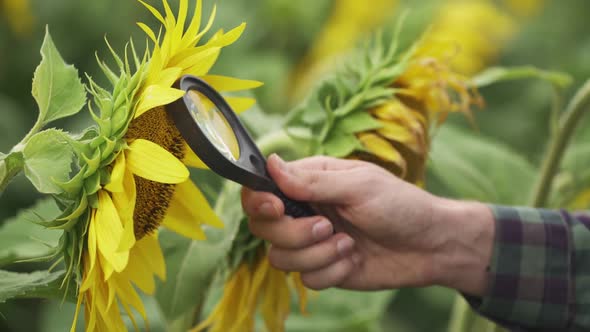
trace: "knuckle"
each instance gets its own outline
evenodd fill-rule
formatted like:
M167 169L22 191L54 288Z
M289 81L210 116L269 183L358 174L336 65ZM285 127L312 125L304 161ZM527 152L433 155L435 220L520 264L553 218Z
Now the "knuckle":
M323 286L317 281L319 280L312 275L314 274L308 273L303 273L302 272L301 277L302 282L306 288L308 288L312 290L319 291L324 289L327 288Z

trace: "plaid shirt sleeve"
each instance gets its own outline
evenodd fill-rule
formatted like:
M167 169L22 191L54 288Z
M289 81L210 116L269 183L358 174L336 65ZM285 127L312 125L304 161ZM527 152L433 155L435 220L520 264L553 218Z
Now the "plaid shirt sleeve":
M552 210L491 206L496 220L496 236L492 261L489 269L490 281L487 295L479 300L469 299L472 306L483 315L514 331L590 331L590 212L582 213L572 213L562 210Z

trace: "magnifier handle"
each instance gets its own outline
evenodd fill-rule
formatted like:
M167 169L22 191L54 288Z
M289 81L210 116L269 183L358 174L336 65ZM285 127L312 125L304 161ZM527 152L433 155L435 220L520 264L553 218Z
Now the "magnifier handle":
M296 201L289 198L283 193L278 189L273 192L283 203L285 207L285 214L295 218L310 217L318 214L312 209L310 205L304 202Z

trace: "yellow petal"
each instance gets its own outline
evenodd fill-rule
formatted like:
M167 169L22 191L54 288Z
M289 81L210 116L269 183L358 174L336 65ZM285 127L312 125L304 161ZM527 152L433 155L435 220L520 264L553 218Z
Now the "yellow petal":
M128 280L121 278L113 278L113 285L116 289L119 301L126 305L128 304L135 308L140 314L145 321L147 321L147 315L145 311L145 308L141 299L133 287ZM128 316L132 317L131 315Z
M196 0L196 4L193 16L189 26L186 31L181 42L180 49L187 48L191 46L190 44L194 37L197 36L200 28L202 13L202 0Z
M73 320L73 323L71 327L70 332L76 332L77 321L81 305L84 295L83 293L79 293L78 296L75 313Z
M222 222L210 206L205 197L196 185L190 180L177 185L168 210L163 223L167 227L185 236L200 240L204 238L204 234L198 225L206 224L218 228L224 227Z
M179 48L181 46L181 42L185 26L186 19L188 10L188 0L180 0L179 6L178 17L177 15L178 21L175 28L173 32L172 43L172 49L176 52Z
M397 141L403 143L408 143L415 142L415 137L409 129L401 125L394 122L381 122L383 126L376 131L386 138L390 140Z
M147 235L140 239L136 244L131 253L131 258L127 267L121 275L134 283L139 289L148 294L153 294L155 290L155 283L153 277L154 274L158 276L161 280L165 280L166 274L164 258L156 235Z
M123 232L123 227L116 209L109 194L102 190L98 191L98 208L96 212L95 225L97 244L97 248L106 261L110 264L115 271L120 272L124 269L128 261L128 252L122 253L118 253Z
M237 91L251 89L259 87L263 85L263 83L258 81L250 80L246 80L229 77L224 76L212 75L206 75L201 78L214 88L219 91Z
M388 162L394 163L398 165L405 165L405 162L401 154L388 142L384 139L374 134L363 134L359 135L359 139L368 151L372 153L378 157Z
M150 141L142 139L137 139L129 144L129 148L126 152L127 154L127 168L136 175L149 180L161 183L174 184L184 182L189 176L189 172L185 165L168 151L156 144Z
M158 240L158 233L153 234L144 236L138 243L137 248L138 252L140 252L143 257L149 258L147 264L152 272L159 277L162 281L166 281L166 268L165 261L160 244Z
M154 17L155 17L163 24L165 23L163 18L159 11L152 6L141 0L137 0L150 11Z
M87 248L88 250L89 262L84 264L89 264L89 268L91 271L94 267L96 260L97 254L96 223L97 225L96 214L96 209L92 209L90 223L88 230Z
M145 24L140 22L137 23L137 24L146 34L154 43L157 43L157 40L155 34L151 28Z
M123 179L123 191L112 194L113 202L118 212L123 225L123 234L118 251L128 251L133 247L136 241L134 230L134 223L133 219L134 213L134 209L136 202L136 189L133 174L130 170L126 170Z
M215 37L210 41L211 46L217 46L222 47L230 45L237 41L243 33L246 27L246 23L242 23L242 24L226 33Z
M247 110L256 104L256 99L247 97L226 97L224 98L236 113L239 114Z
M178 67L169 67L171 68L167 68L161 72L158 78L158 84L162 86L172 86L180 77L182 73L182 69Z
M189 145L185 142L184 145L185 145L184 149L185 155L183 159L184 164L188 166L200 169L208 169L208 168L204 163L195 153Z
M206 74L216 62L219 56L221 48L217 47L207 48L181 60L177 65L178 67L183 68L183 74L188 74L196 76L201 76Z
M125 158L124 153L120 153L116 160L110 175L110 181L105 187L108 191L113 192L120 192L124 191L123 184L123 179L125 171Z
M163 106L171 103L179 99L183 96L185 91L169 87L158 85L149 85L144 91L141 98L134 116L136 118L138 117L147 111L159 106Z
M220 52L220 48L213 48L211 54L205 59L201 62L195 63L190 67L186 69L183 73L185 74L197 76L202 76L208 73L218 59Z

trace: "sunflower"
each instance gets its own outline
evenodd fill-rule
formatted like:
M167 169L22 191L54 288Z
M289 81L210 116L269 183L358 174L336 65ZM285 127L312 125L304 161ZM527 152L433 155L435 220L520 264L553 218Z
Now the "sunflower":
M139 0L163 26L164 34L157 36L145 23L137 23L153 43L152 52L142 60L138 58L131 43L132 52L138 71L132 74L126 57L124 61L115 56L122 73L118 76L105 65L100 63L114 87L113 93L109 93L91 81L91 90L101 115L92 114L99 126L99 134L88 146L90 156L97 155L98 162L84 154L86 173L98 174L99 183L94 190L84 191L88 196L88 212L87 239L80 254L83 273L79 291L77 316L81 304L85 303L86 331L126 330L120 311L126 311L137 330L137 325L132 308L148 323L144 307L134 286L146 294L153 294L155 290L154 276L165 281L165 263L158 240L158 229L161 225L190 239L205 240L204 225L220 228L224 226L216 215L199 189L189 178L189 167L205 168L203 164L185 142L166 112L166 105L182 97L184 93L172 86L180 77L187 74L198 76L220 91L237 91L261 86L258 82L208 74L222 48L235 42L244 31L245 23L228 32L218 31L204 45L197 45L213 23L215 8L205 28L200 31L202 2L196 1L195 14L188 23L188 0L180 0L176 18L167 1L163 0L164 15L147 3ZM255 102L250 98L228 97L227 101L239 112L248 108Z
M32 15L30 4L28 0L0 0L0 13L4 14L6 20L10 27L16 35L21 36L29 35L32 31L34 19Z
M307 290L304 286L299 273L288 273L276 269L269 264L267 245L261 241L244 232L242 235L250 238L256 245L246 253L242 260L229 276L224 286L223 295L208 317L190 332L200 332L207 328L211 332L248 332L255 331L255 324L256 312L259 311L263 319L267 331L280 332L285 331L285 322L291 310L291 295L292 291L296 293L299 299L299 309L304 314L307 303Z
M333 3L330 15L315 40L309 51L297 66L293 74L291 96L297 98L309 88L314 78L323 73L333 64L333 58L353 48L357 42L375 29L383 25L399 5L399 0L374 0L369 7L363 2L355 0L340 0Z
M430 54L439 58L451 59L450 64L453 70L466 75L472 75L480 71L497 58L503 46L513 37L517 30L517 21L507 12L502 10L491 1L487 0L449 0L442 4L426 36L425 45L442 45L438 47L430 47L430 51L438 51ZM450 49L447 45L454 46Z
M454 71L444 60L430 54L439 52L440 50L431 51L431 46L423 42L410 59L403 73L395 79L392 85L398 91L394 96L377 106L366 110L379 124L378 128L357 133L358 138L365 150L353 152L348 158L373 162L385 168L409 182L423 185L425 168L431 139L431 127L441 124L450 112L461 112L470 117L472 106L483 106L481 98L470 84L468 78Z
M535 15L539 13L547 2L544 0L504 0L505 5L513 12L517 15L521 17L530 17Z

